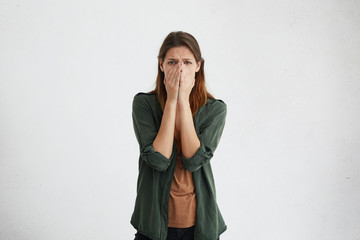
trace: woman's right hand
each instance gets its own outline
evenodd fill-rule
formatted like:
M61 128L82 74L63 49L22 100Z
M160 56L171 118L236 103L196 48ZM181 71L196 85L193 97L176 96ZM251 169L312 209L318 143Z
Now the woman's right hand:
M172 102L177 103L178 95L181 73L181 62L179 62L179 63L172 67L169 71L165 71L164 83L167 93L167 101L171 101Z

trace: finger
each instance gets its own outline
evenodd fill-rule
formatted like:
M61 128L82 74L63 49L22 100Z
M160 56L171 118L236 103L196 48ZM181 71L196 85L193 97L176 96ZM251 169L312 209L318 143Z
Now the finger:
M179 81L181 77L181 62L177 64L176 74L175 78L177 78L174 80Z
M171 69L170 68L169 74L168 72L169 78L168 77L169 83L173 84L174 77L176 72L176 68L175 67Z
M187 73L189 80L194 78L195 77L192 72L191 72L188 68Z
M187 67L183 67L182 74L182 80L185 81L189 78L189 71Z
M170 87L171 85L172 89L175 85L175 88L177 83L176 82L177 74L176 67L173 67L176 69L171 69L170 72L171 70L170 77L167 79L169 79L168 82L170 83L168 83Z
M179 86L181 78L181 75L180 68L176 71L175 80L175 85L178 86Z
M174 84L176 84L176 82L178 79L180 74L178 73L180 73L179 66L178 64L175 68L174 66L174 72L173 76Z

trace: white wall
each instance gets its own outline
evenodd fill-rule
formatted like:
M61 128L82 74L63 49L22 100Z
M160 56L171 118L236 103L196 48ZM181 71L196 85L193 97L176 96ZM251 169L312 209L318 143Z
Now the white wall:
M360 27L360 2L335 0L271 1L144 1L140 2L104 1L37 1L1 0L0 5L0 240L8 240L133 239L135 231L129 223L135 200L137 173L138 147L132 127L131 112L132 97L138 92L153 90L156 74L156 58L162 41L170 31L181 30L191 33L198 39L204 57L208 90L228 104L227 122L220 144L212 161L216 183L219 205L229 228L220 239L274 240L358 240L360 235Z

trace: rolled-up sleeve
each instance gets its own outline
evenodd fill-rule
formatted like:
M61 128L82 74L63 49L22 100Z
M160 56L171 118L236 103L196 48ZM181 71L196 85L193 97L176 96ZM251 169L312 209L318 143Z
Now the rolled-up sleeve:
M139 144L140 156L149 166L159 171L164 171L167 169L171 162L174 152L172 152L170 159L166 157L159 152L155 151L153 147L153 142L157 135L158 131L154 118L154 115L148 103L145 98L147 96L139 93L134 96L132 106L132 113L133 127L135 132L136 138Z
M198 135L200 142L200 146L193 156L190 158L185 158L181 152L180 155L184 168L191 172L193 172L199 169L204 165L208 163L212 157L217 147L221 137L225 124L226 120L227 108L226 104L222 100L218 100L213 103L213 107L211 109L208 113L208 117Z

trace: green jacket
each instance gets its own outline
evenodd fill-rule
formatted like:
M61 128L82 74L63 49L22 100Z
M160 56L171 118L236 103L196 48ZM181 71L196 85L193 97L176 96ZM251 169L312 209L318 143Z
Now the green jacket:
M166 240L168 227L168 206L170 195L170 190L176 165L177 153L176 144L174 140L172 153L170 159L153 149L153 142L159 130L163 113L157 100L155 93L148 93L138 92L133 99L132 110L133 126L138 143L140 152L139 161L139 172L137 184L137 195L134 210L130 221L134 228L144 235L155 240ZM194 125L201 144L201 145L192 158L185 158L180 151L180 156L185 169L193 173L193 178L197 203L197 213L194 237L197 240L216 240L227 228L217 205L215 185L210 162L221 137L225 123L227 108L226 104L220 99L209 99L208 97L206 104L200 107L194 116Z

